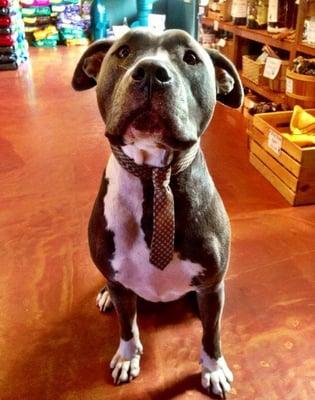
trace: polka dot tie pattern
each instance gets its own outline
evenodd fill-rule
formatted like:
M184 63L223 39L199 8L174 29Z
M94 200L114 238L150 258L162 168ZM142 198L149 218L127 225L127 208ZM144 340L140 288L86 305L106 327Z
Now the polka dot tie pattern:
M163 269L170 263L173 257L174 249L175 227L175 223L174 200L172 191L169 184L172 175L176 175L183 171L192 163L196 156L199 149L199 143L197 143L184 153L168 166L160 168L137 164L123 152L121 148L117 146L111 146L114 156L122 167L130 173L141 179L152 180L154 188L153 211L153 231L150 249L150 262L158 268Z
M154 189L153 219L154 223L154 227L150 252L150 262L154 265L161 269L164 269L172 259L174 250L175 220L174 213L174 200L172 192L169 185L171 174L171 167L167 170L158 168L154 168L152 174L152 178Z

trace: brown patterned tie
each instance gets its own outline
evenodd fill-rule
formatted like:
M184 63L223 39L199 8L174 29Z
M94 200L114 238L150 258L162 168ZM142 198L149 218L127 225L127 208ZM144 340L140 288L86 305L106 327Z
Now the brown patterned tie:
M122 167L132 174L139 178L146 179L152 179L154 189L153 210L153 231L150 249L150 262L157 267L162 270L169 264L173 257L174 249L175 226L174 200L172 191L169 185L171 176L179 174L189 166L195 158L199 148L199 144L195 144L192 148L170 165L166 167L153 167L145 165L138 165L122 151L120 147L112 146L113 153Z
M154 168L152 175L154 190L153 217L153 226L154 226L150 250L150 262L161 269L165 268L173 257L174 247L175 226L174 205L174 201L173 194L169 185L171 174L171 167L167 170L164 169Z

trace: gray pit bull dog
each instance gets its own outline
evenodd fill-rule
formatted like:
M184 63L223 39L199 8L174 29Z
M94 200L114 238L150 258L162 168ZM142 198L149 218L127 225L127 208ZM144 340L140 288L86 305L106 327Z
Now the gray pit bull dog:
M115 384L129 382L140 373L140 358L143 351L136 318L137 295L151 302L174 301L192 290L196 293L203 330L201 356L202 375L201 381L204 388L222 397L229 391L233 376L222 354L220 344L220 322L224 301L224 278L228 265L230 242L230 225L224 206L208 171L199 143L200 137L211 120L217 100L237 109L243 101L243 90L238 73L230 61L216 51L203 49L192 37L180 30L169 30L160 35L139 28L127 33L117 41L101 40L94 43L85 51L75 70L72 83L75 90L82 91L96 86L98 106L106 127L106 135L113 149L94 206L89 225L89 241L92 260L107 279L107 284L98 295L97 304L104 311L112 300L120 321L120 345L110 364ZM167 222L173 224L172 251L169 260L160 248L164 264L152 261L154 231L158 229L155 192L153 175L165 170L170 171L167 183L159 188L173 205L174 215ZM162 245L163 235L156 243ZM181 167L174 172L180 163Z

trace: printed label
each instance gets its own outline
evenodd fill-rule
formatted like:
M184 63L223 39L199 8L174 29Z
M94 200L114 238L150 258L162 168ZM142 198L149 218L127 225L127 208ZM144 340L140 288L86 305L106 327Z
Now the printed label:
M278 135L278 134L271 130L270 129L268 136L268 147L275 152L278 156L281 154L282 140L282 136Z
M277 76L281 67L281 59L279 59L271 57L267 57L264 69L263 76L272 80L274 80Z
M213 24L213 27L214 31L218 31L219 29L219 21L217 20L215 20Z
M245 18L247 15L247 0L233 0L232 4L232 8L231 13L232 17L237 18Z
M278 22L278 0L269 0L268 5L268 22L274 23Z
M287 77L286 80L286 92L289 93L293 93L293 81L292 79Z
M217 46L221 47L225 47L226 45L226 40L222 38L218 40L217 45Z

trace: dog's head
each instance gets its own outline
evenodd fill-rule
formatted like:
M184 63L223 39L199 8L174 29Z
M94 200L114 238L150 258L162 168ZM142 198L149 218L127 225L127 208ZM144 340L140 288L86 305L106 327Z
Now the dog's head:
M243 98L243 90L239 76L235 68L229 60L215 50L205 50L193 38L183 31L177 30L169 30L160 35L141 29L129 31L117 41L103 40L95 42L85 51L75 70L72 83L75 90L85 90L96 86L98 105L106 127L106 134L111 143L120 145L129 144L138 136L154 138L156 145L177 150L188 148L196 142L209 123L217 100L229 106L236 108L241 105Z

